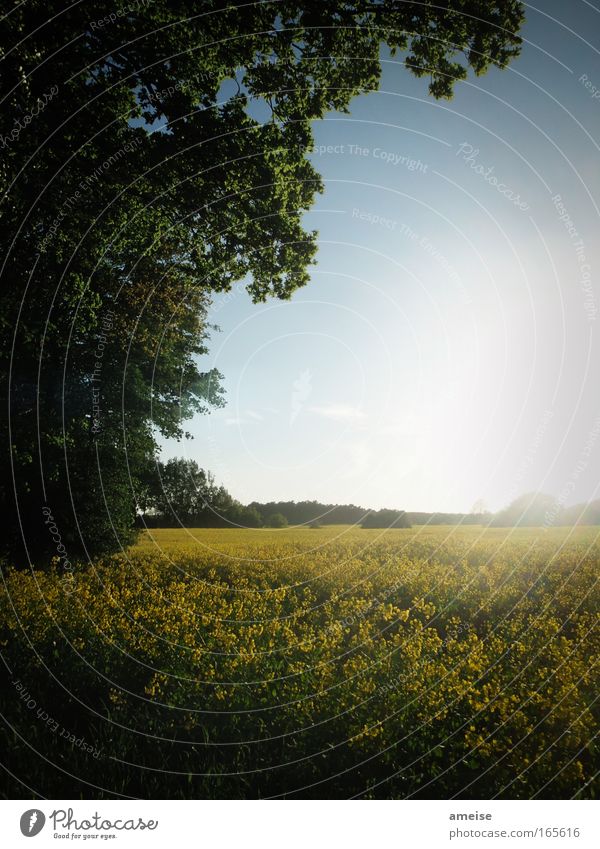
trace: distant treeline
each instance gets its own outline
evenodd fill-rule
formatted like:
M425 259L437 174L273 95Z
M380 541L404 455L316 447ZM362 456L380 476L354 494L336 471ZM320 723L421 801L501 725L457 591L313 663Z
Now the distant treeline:
M408 519L412 525L423 525L428 524L432 525L475 524L488 524L491 518L491 514L487 513L455 513L435 512L431 513L423 512L407 512Z
M403 510L373 510L352 504L348 505L323 504L316 501L253 503L244 505L232 497L223 486L217 484L212 474L200 468L195 461L182 458L173 458L165 462L157 460L147 473L138 506L138 527L265 527L280 528L290 525L318 526L336 524L359 524L365 527L411 527L410 519Z
M410 527L411 523L405 511L385 509L373 510L352 504L343 505L325 504L315 501L304 501L298 502L288 501L286 502L271 502L265 503L253 502L248 506L260 515L265 525L270 526L272 517L280 515L286 518L288 524L315 526L345 524L359 524L365 527Z
M339 505L322 503L315 501L262 502L253 502L248 506L259 513L265 522L270 515L278 513L286 517L289 524L312 524L317 523L322 525L339 524L362 524L367 520L369 526L374 527L373 521L381 522L377 526L411 527L412 525L467 524L488 524L492 514L484 513L466 513L418 512L391 510L374 510L353 504Z
M260 527L265 523L256 510L245 506L231 496L223 486L217 484L212 474L199 467L195 461L182 458L173 458L165 462L158 460L147 472L138 502L138 526L144 527Z
M505 508L493 515L490 524L495 527L513 527L520 526L549 528L553 526L600 525L600 500L565 507L560 500L551 495L537 492L531 492L518 497Z
M353 504L338 505L322 503L314 500L294 501L254 502L244 505L232 497L223 486L218 485L211 473L202 469L192 460L173 458L164 463L158 460L148 471L138 507L138 525L149 527L264 527L281 528L289 525L313 527L344 524L359 525L366 528L408 528L417 525L489 525L496 527L572 525L579 524L600 525L600 501L565 507L554 497L541 493L529 493L514 500L510 505L494 514L487 512L458 513L405 511L392 509L375 510Z
M415 524L475 524L489 521L489 514L481 514L406 512L394 509L375 510L353 504L326 504L314 500L294 501L254 502L244 505L232 497L223 486L217 484L212 474L200 468L195 461L182 458L173 458L165 462L158 460L147 472L138 506L138 525L149 527L267 527L280 528L289 525L313 527L344 524L360 525L366 528L408 528Z
M370 509L352 504L342 505L326 504L315 501L281 501L263 503L253 502L247 506L258 512L265 523L270 515L279 514L284 516L289 524L297 525L304 524L318 524L322 525L337 524L353 524L362 523L363 519L369 514Z

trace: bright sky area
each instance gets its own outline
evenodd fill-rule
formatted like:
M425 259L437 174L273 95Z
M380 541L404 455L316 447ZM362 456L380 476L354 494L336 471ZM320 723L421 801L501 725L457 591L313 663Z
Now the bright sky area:
M228 406L186 424L194 440L165 445L164 456L187 456L207 468L241 501L306 500L419 510L469 510L479 498L494 511L524 491L548 491L568 504L600 497L599 289L595 278L599 260L600 14L589 2L546 0L539 8L528 4L522 56L508 68L458 85L453 101L435 101L427 95L427 79L416 80L398 61L385 61L380 91L355 98L349 116L331 115L314 125L316 149L312 157L325 182L325 191L304 222L319 231L319 252L310 283L289 301L253 305L242 285L215 299L209 319L220 326L202 363L224 373Z

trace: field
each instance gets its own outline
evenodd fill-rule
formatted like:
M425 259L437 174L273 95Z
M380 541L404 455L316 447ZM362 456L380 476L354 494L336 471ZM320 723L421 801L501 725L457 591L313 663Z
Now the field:
M3 710L9 731L4 793L10 796L195 798L286 797L293 798L593 798L600 757L593 741L598 727L598 546L597 529L495 529L443 527L380 532L339 526L320 529L151 531L126 553L76 569L71 578L54 571L7 571L2 598Z

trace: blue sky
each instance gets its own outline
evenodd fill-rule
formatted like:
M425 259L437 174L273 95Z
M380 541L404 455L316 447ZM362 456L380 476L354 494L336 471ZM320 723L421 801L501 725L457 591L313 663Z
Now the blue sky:
M511 67L458 85L453 101L434 102L426 93L427 81L414 79L398 61L385 61L380 90L354 99L349 116L331 115L314 125L314 161L325 182L325 191L304 222L319 231L319 255L309 284L288 301L253 306L242 285L215 300L209 318L221 327L202 366L218 368L225 376L227 408L189 422L193 441L166 444L164 454L192 457L209 470L240 500L317 499L321 501L428 510L469 510L478 498L495 510L522 492L537 489L553 493L567 504L600 496L600 393L598 384L600 293L595 273L598 266L600 98L600 13L583 0L567 4L551 1L539 8L528 5L522 55Z

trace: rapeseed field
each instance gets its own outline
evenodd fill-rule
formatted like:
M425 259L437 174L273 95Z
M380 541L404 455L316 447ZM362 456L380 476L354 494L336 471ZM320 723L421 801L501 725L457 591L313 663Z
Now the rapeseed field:
M7 569L2 597L3 710L8 724L8 770L31 777L32 790L47 797L288 798L592 798L600 759L593 741L598 723L598 580L600 549L595 528L517 529L443 527L380 531L334 526L317 529L252 530L162 529L145 532L134 548L63 574L58 567L32 571ZM9 792L27 795L27 789L9 777Z

